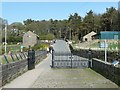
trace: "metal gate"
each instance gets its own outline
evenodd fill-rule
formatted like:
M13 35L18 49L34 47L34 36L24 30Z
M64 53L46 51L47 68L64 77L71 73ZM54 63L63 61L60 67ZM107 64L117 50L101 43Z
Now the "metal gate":
M53 52L52 55L52 67L57 68L83 68L88 67L88 59L73 55L71 54L73 53L61 52Z

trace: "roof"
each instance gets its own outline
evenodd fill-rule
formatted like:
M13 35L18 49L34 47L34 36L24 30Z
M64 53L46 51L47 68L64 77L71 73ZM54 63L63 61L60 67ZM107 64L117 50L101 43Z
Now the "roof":
M120 39L120 31L101 31L100 34L100 38L103 39L116 39L116 40Z
M88 37L98 34L93 31L84 36L85 37L83 38Z
M33 34L37 36L38 37L40 36L31 31L29 31L27 32L23 35L28 34Z

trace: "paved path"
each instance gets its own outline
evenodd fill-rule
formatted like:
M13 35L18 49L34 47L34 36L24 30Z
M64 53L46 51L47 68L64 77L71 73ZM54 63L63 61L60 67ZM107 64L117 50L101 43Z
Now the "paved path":
M71 51L68 44L63 40L56 40L56 42L53 46L55 52L62 52L67 53L71 53Z
M50 68L49 67L49 63L48 60L51 60L51 55L48 56L48 57L37 65L36 65L35 69L28 71L15 79L9 83L4 86L3 88L29 88L38 78L41 74L42 73L46 71L46 69Z

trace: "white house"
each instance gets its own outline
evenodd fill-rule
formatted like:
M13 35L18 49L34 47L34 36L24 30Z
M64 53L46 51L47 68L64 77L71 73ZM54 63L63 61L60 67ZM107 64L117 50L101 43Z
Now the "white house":
M92 41L93 39L92 35L93 36L97 34L98 33L96 33L93 31L87 34L88 35L83 36L83 41Z

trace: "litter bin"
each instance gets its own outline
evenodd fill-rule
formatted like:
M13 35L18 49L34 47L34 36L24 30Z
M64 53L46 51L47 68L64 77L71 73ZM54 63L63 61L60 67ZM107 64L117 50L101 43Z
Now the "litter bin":
M33 50L29 50L28 53L28 70L34 69L35 67L35 51Z

